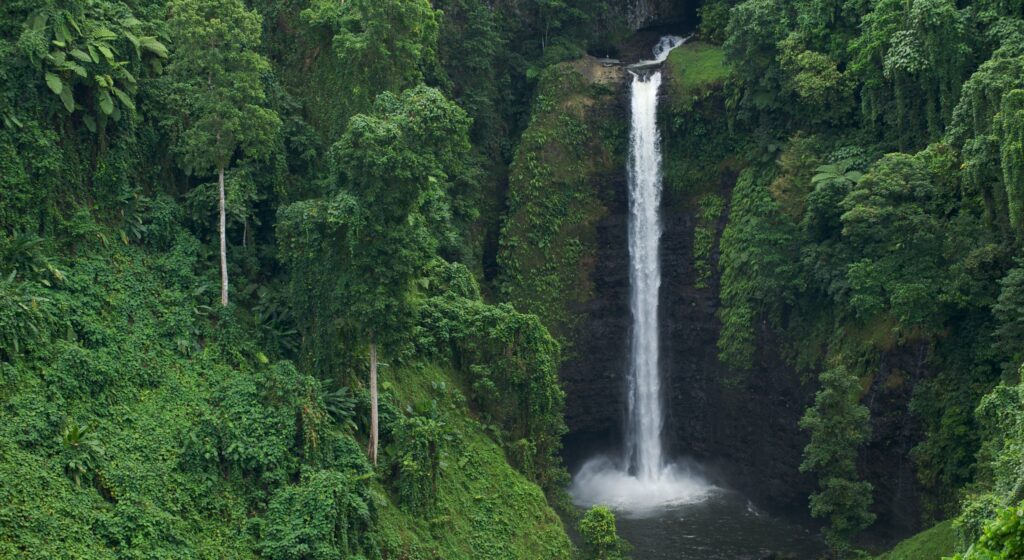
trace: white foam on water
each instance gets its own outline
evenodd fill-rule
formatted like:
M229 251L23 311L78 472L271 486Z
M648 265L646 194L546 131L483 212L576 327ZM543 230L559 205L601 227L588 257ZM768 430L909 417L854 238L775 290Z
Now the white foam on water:
M674 463L665 466L652 478L640 478L622 470L608 457L598 457L588 461L575 476L569 491L575 505L586 508L598 505L604 505L616 511L632 516L645 516L670 507L703 502L720 490L705 479L699 472L686 466Z

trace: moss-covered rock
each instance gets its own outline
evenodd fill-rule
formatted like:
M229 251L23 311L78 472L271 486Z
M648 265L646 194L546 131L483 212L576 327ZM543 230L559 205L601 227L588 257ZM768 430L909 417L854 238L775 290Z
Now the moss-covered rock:
M541 76L529 126L524 133L510 170L507 216L503 228L499 256L501 297L524 312L536 314L561 342L571 356L581 316L580 309L594 297L593 273L597 248L597 223L609 210L601 195L601 183L608 174L624 174L625 119L613 112L625 74L619 69L604 68L594 58L588 58L575 63L564 63L548 68Z

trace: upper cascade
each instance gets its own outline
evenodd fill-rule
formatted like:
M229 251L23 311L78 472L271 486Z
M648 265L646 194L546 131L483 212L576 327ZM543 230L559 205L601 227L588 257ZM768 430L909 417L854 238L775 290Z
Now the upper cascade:
M692 36L683 37L672 35L662 37L652 51L655 58L648 60L642 60L628 66L628 70L637 71L660 68L674 49L687 42Z

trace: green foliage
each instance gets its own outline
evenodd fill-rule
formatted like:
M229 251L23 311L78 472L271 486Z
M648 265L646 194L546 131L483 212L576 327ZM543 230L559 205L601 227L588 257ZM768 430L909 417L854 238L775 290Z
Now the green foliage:
M876 382L864 389L880 408L880 421L920 422L926 436L913 449L927 520L954 516L962 498L965 542L973 542L997 510L1017 501L1015 415L1004 411L1020 407L1016 397L999 389L982 399L1002 376L1009 383L1021 362L1016 260L1020 253L1022 98L1022 13L1015 2L809 0L800 2L749 0L733 6L728 1L704 3L700 31L704 38L722 42L730 73L724 84L692 102L686 90L670 91L674 111L666 133L666 188L690 201L707 192L727 193L731 170L744 169L732 190L729 216L721 243L720 357L732 368L749 368L764 351L759 343L782 339L780 354L801 371L820 369L822 364L870 373L880 360L917 354L918 367L908 378L909 409L874 399L889 389ZM828 514L827 501L850 502L850 511L866 510L871 497L854 474L833 483L823 481L817 510ZM703 255L708 236L698 218L694 255ZM851 528L860 524L855 515L842 523ZM834 451L863 444L839 443ZM887 442L873 441L872 449L884 448ZM684 46L672 58L688 56Z
M874 126L893 127L900 148L910 148L922 139L937 140L950 121L959 97L960 86L969 74L973 46L968 39L968 12L948 0L922 0L911 2L887 0L878 2L863 18L861 36L850 44L853 55L852 68L863 84L861 91L863 116Z
M343 81L347 90L334 93L349 107L348 115L370 109L375 98L382 92L397 93L420 82L426 73L436 72L440 12L433 9L427 0L354 0L346 2L316 0L301 14L311 25L327 27L333 35L333 48L344 74Z
M179 237L177 246L167 251L117 243L82 254L61 268L65 280L48 287L35 285L61 314L60 321L41 330L51 344L26 346L16 362L0 364L0 404L5 418L0 435L0 554L33 559L75 555L82 558L140 557L283 558L391 557L414 549L413 558L566 558L570 543L539 489L513 470L467 409L444 404L445 433L457 434L461 452L436 483L435 511L459 527L436 532L430 520L391 503L389 490L398 490L397 479L377 482L353 433L331 418L320 383L286 362L270 362L255 343L256 335L227 311L198 314L193 310L211 302L201 290L195 240ZM414 389L424 373L408 378L410 407L424 399ZM187 357L178 347L180 337L200 348ZM434 370L436 377L456 387L446 370ZM359 416L365 414L365 397L354 406ZM548 379L557 384L553 368Z
M729 22L730 13L733 3L727 0L716 0L707 2L698 8L698 14L700 18L700 23L698 27L698 31L701 38L714 44L722 44L727 37L726 29Z
M447 431L443 421L427 416L413 416L402 420L393 437L397 448L394 452L397 466L397 487L399 503L413 512L427 513L433 508L437 495L438 481L446 462L444 458L453 438Z
M594 506L587 511L580 520L578 529L583 540L585 558L596 560L623 560L627 558L626 554L627 544L618 536L615 524L615 514L605 506Z
M597 248L596 222L608 211L599 191L601 173L616 172L624 165L623 152L610 153L610 148L620 144L626 129L604 130L599 128L598 113L588 108L610 100L611 92L593 85L572 65L564 64L551 67L541 76L529 126L524 133L510 168L508 206L500 240L498 258L501 274L497 282L502 300L512 303L520 311L537 315L570 353L582 316L573 308L592 297L593 285L590 277Z
M826 519L830 523L824 532L835 557L844 554L853 535L871 524L876 518L869 510L872 500L870 482L858 480L856 464L858 448L868 439L870 431L868 409L859 403L860 386L858 378L841 365L824 370L819 377L821 385L813 406L809 408L800 422L800 427L810 432L810 441L804 451L804 459L800 467L802 472L813 472L818 475L819 489L810 499L810 511L813 516Z
M1020 49L1021 39L1024 35L1019 29L997 39L997 48L990 59L983 63L963 85L961 97L954 111L947 136L954 146L962 147L963 155L963 178L966 186L983 199L988 223L1012 235L1010 228L1010 191L1020 190L1013 182L1017 176L1013 171L1015 159L1012 141L1013 123L1005 117L1012 117L1013 112L1001 113L1008 101L1003 101L1017 88L1024 87L1020 72L1024 65L1024 58ZM1004 155L1010 158L1003 162Z
M55 321L55 314L50 300L42 295L43 291L31 282L18 281L16 269L6 276L0 278L0 358L4 361L14 361L21 352L34 343L41 341L47 331L47 327Z
M1022 520L1024 516L1024 505L1017 505L1005 509L999 512L994 520L986 525L982 534L974 544L969 548L965 554L955 556L955 560L1010 560L1024 557L1024 524Z
M953 554L955 545L954 532L952 526L952 521L944 521L898 544L890 551L874 558L877 560L938 560Z
M724 210L724 201L716 194L710 193L702 196L698 202L698 224L694 231L693 259L696 278L695 283L696 288L707 288L713 273L713 265L712 254L718 229L719 221Z
M266 517L261 527L261 538L258 548L263 557L275 560L323 560L354 557L366 549L362 546L372 518L369 496L352 478L344 473L335 471L308 470L303 472L301 481L297 484L285 486L272 496L267 507Z
M954 161L950 153L940 146L913 157L900 154L886 156L864 176L843 202L843 236L853 250L847 270L851 309L859 318L868 319L886 310L893 315L899 330L908 331L940 328L942 297L948 283L943 264L944 229L942 217L951 204L952 189L947 183Z
M69 114L89 103L91 111L83 117L83 122L94 133L109 120L119 121L124 111L135 113L136 107L134 99L138 92L138 73L148 68L159 74L168 55L168 48L152 34L152 28L137 19L129 6L122 3L89 0L70 4L68 8L46 5L29 16L18 43L31 62L43 75L46 86L60 101Z
M781 71L775 62L779 42L787 35L787 28L790 24L788 11L781 0L747 0L732 8L724 44L727 59L738 74L747 82L740 103L758 110L777 108L780 102L777 98L783 79Z
M778 322L782 304L793 297L788 292L796 274L796 231L794 226L781 212L778 205L772 198L767 187L753 171L747 169L740 177L733 191L729 222L721 238L721 253L722 280L720 317L722 321L722 329L718 344L720 357L726 363L738 368L751 368L757 337L755 325L763 315Z
M75 483L76 487L80 487L83 479L87 480L91 478L103 460L105 454L103 446L97 438L91 434L93 427L83 427L70 420L61 431L61 440L66 456L65 471Z
M490 306L477 301L442 294L431 297L422 308L417 346L428 355L441 352L440 357L449 358L465 378L471 398L485 423L495 425L497 438L520 471L536 482L552 497L559 497L568 478L560 459L561 439L566 430L563 417L564 397L558 378L559 346L535 316L519 314L508 305Z
M1009 360L1005 365L1005 370L1012 374L1024 363L1024 328L1024 269L1018 267L1010 270L1004 278L1000 280L1001 288L998 301L992 308L994 317L998 322L998 326L994 334L996 338L996 345L1009 353Z
M174 148L186 171L204 174L228 167L239 150L249 157L265 156L280 125L279 115L267 108L263 77L270 69L268 61L256 51L260 43L261 19L258 13L247 10L241 0L179 0L171 4L168 31L175 47L175 55L167 67L167 112L162 120L174 143Z
M810 119L831 122L843 122L852 106L851 91L852 83L844 73L840 71L838 62L826 54L805 48L803 38L797 33L792 33L778 43L779 51L777 59L784 76L784 89L796 96L802 106L798 111L804 115L811 115Z
M292 297L298 313L313 320L304 327L312 330L309 344L325 343L323 353L337 354L336 340L375 340L396 345L406 333L414 312L413 283L433 259L439 246L456 240L451 223L452 184L464 173L469 155L468 119L463 111L445 99L438 91L421 85L398 96L386 93L379 97L373 114L354 116L346 134L331 150L337 187L330 198L300 202L284 209L279 224L279 235L292 272ZM313 360L320 359L320 350L311 346L304 349Z

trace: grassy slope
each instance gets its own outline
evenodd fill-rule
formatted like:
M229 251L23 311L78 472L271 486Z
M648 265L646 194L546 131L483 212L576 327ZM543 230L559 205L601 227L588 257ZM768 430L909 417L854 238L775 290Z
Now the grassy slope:
M507 464L503 451L485 432L484 428L467 409L457 382L446 369L431 365L385 372L382 387L399 403L408 406L430 401L437 402L447 427L456 438L443 457L444 467L435 511L424 517L410 516L391 503L382 512L382 527L401 538L409 550L421 551L431 558L477 558L566 559L570 557L570 545L559 518L548 505L542 491Z
M684 104L692 103L693 97L698 97L711 88L722 83L729 74L730 70L725 61L725 54L722 48L699 41L687 43L673 51L666 62L665 68L669 76L669 93L674 107Z
M938 560L943 557L952 555L954 551L955 541L951 520L941 523L902 542L890 551L875 558L875 560Z
M330 425L313 426L308 407L323 406L295 392L318 384L286 364L270 363L256 348L252 333L195 313L201 270L191 244L184 241L171 250L151 252L118 244L81 251L65 268L67 279L46 294L56 315L50 337L29 348L26 358L0 367L0 558L258 558L265 533L267 506L278 493L297 484L297 473L309 468L347 473L357 490L379 515L370 528L348 529L368 535L383 558L433 559L482 558L568 558L570 545L560 523L538 488L509 466L501 450L470 417L460 391L454 390L445 419L460 443L438 483L439 503L435 516L418 515L398 506L390 487L392 470L385 463L376 478L369 476L362 445ZM91 427L104 453L79 487L64 471L77 452L62 439L61 428L70 423ZM425 397L434 382L456 387L446 370L427 366L392 379L398 410ZM319 430L320 449L308 454L309 431Z

